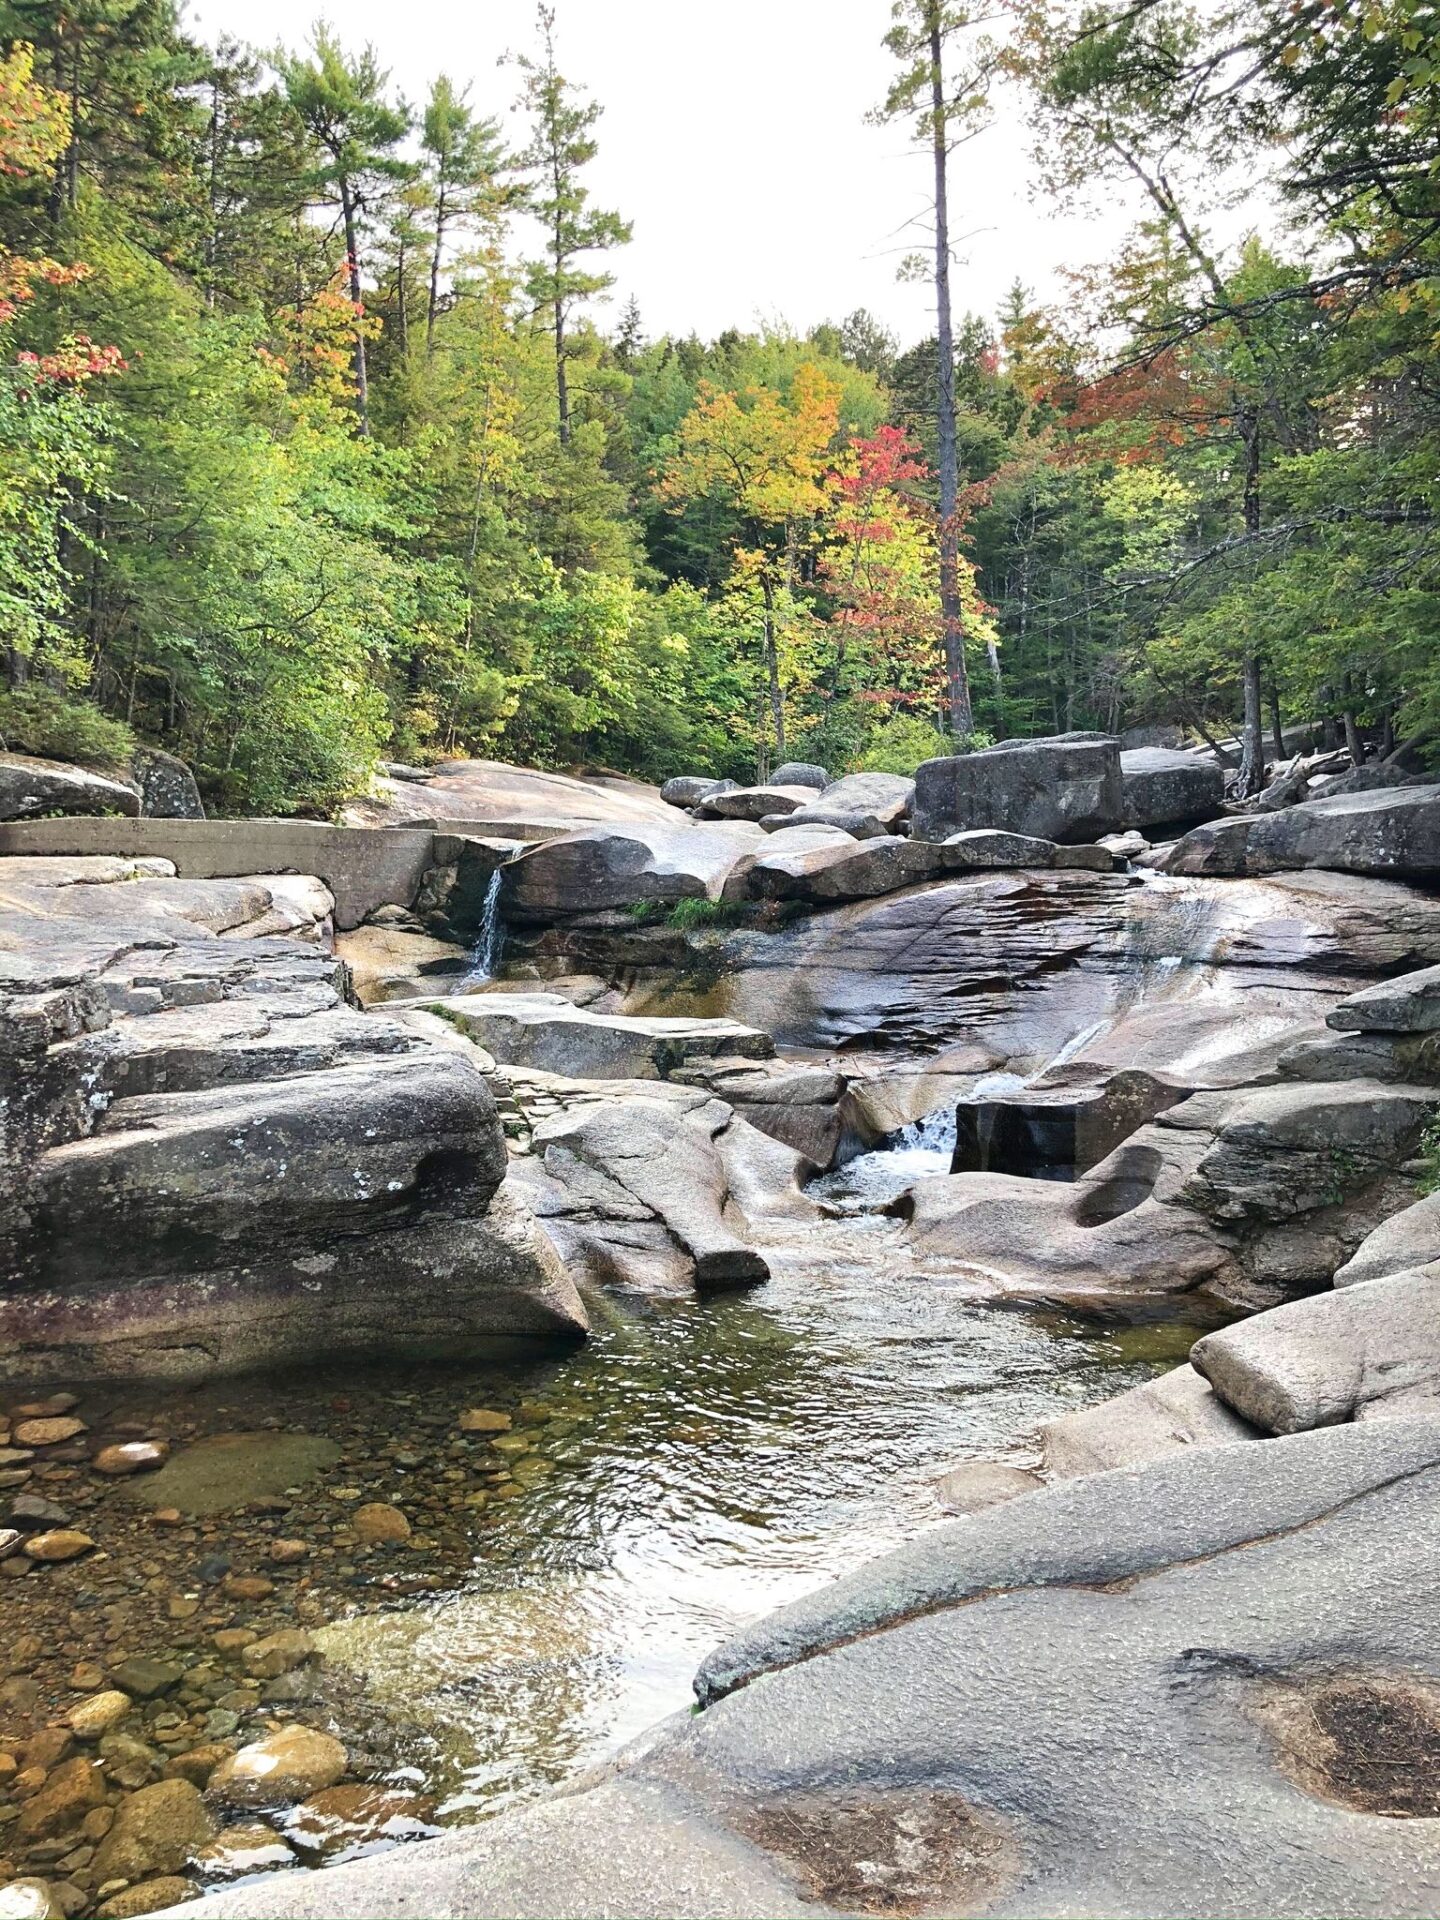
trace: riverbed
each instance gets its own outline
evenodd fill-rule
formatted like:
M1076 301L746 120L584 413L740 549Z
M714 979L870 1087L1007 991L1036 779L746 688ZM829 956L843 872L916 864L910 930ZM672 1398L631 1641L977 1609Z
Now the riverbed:
M1194 1302L1128 1326L979 1303L912 1270L897 1221L875 1210L908 1181L949 1164L944 1123L918 1128L813 1187L826 1217L769 1227L770 1282L747 1293L657 1300L611 1295L592 1302L596 1331L583 1348L488 1366L343 1369L231 1380L198 1389L88 1386L79 1400L87 1438L157 1436L175 1449L162 1473L108 1485L62 1457L38 1465L34 1488L73 1507L102 1554L25 1584L28 1621L45 1650L26 1665L40 1721L75 1667L141 1654L173 1661L185 1679L150 1711L161 1751L208 1733L246 1736L292 1714L335 1731L351 1752L353 1773L423 1795L431 1827L476 1820L564 1781L688 1702L699 1658L736 1627L947 1518L934 1482L967 1457L1034 1461L1036 1429L1047 1419L1114 1394L1181 1360L1197 1330ZM313 1633L324 1663L250 1691L212 1650L215 1632L299 1625ZM409 1539L371 1546L356 1536L356 1512L378 1501L406 1515ZM466 1432L460 1416L477 1408L510 1421L504 1431ZM216 1436L228 1436L219 1476L205 1464ZM330 1444L308 1455L296 1436ZM276 1564L284 1540L298 1557Z

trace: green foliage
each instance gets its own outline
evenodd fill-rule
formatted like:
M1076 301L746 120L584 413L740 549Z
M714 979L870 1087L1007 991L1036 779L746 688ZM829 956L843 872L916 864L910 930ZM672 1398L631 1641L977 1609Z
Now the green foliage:
M901 714L894 716L875 729L855 764L855 770L883 772L910 776L923 761L954 753L952 738L926 720Z
M70 761L105 772L119 771L127 765L135 751L135 736L127 725L100 712L94 705L39 685L25 685L0 692L0 747L41 757Z
M717 901L699 897L687 897L676 901L665 916L668 926L677 931L686 932L705 927L724 927L739 924L746 914L742 903Z

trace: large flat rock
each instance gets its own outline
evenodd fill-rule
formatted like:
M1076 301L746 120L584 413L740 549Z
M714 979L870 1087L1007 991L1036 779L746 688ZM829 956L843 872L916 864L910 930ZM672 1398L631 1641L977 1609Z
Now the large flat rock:
M775 1053L769 1035L729 1020L626 1016L594 1013L555 994L491 991L434 1002L435 1009L485 1047L497 1061L583 1079L664 1079L682 1067L721 1055L764 1060Z
M1440 1192L1433 1192L1408 1207L1390 1216L1365 1238L1348 1261L1334 1275L1334 1285L1339 1288L1427 1266L1440 1261Z
M758 1623L705 1660L697 1685L710 1704L697 1716L679 1714L579 1788L435 1845L208 1897L190 1909L201 1920L227 1915L662 1916L905 1912L1018 1916L1431 1915L1440 1860L1435 1737L1440 1689L1433 1597L1440 1574L1440 1421L1397 1421L1188 1453L1055 1485L941 1528Z
M1218 1397L1210 1383L1192 1366L1184 1365L1102 1403L1061 1417L1042 1428L1045 1466L1054 1478L1067 1478L1139 1465L1157 1458L1195 1448L1230 1445L1261 1438L1261 1431L1240 1417Z
M1325 796L1270 813L1258 813L1210 823L1187 834L1165 858L1165 871L1176 874L1263 874L1289 869L1314 868L1398 878L1431 876L1440 871L1440 787L1428 786Z
M141 792L137 786L62 762L11 753L0 753L0 821L18 820L43 814L135 816L141 812Z
M663 800L658 790L620 775L595 773L576 776L485 760L445 761L428 770L423 780L379 778L374 796L350 802L342 814L346 824L364 826L434 825L457 828L470 827L526 840L588 824L635 823L683 824L686 816Z

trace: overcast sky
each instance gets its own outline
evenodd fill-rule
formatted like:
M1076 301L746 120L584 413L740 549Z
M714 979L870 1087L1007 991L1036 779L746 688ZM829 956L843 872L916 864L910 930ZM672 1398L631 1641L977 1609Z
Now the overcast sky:
M907 343L933 330L933 311L925 288L895 281L900 256L926 243L911 221L926 212L928 167L898 127L870 128L863 116L883 95L893 63L880 42L889 22L889 0L576 0L556 0L561 70L604 104L599 155L590 170L594 198L634 221L633 244L611 257L617 306L634 293L647 334L697 331L703 336L773 318L800 328L868 306ZM420 101L437 71L473 82L473 99L490 113L509 109L518 87L515 70L498 64L506 51L535 43L534 0L338 0L328 8L302 0L192 0L189 22L212 41L222 31L261 47L304 41L315 18L328 15L348 44L372 43L406 97ZM952 224L961 258L956 305L991 316L1016 276L1046 300L1062 294L1057 268L1101 255L1125 224L1118 212L1098 220L1054 219L1028 200L1028 134L1013 102L994 128L955 159Z

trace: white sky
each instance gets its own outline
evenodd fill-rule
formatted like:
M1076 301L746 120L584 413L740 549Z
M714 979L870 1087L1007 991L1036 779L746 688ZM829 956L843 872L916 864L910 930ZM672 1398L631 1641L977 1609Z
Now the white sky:
M556 0L560 69L604 104L599 155L589 171L593 198L634 221L633 244L610 256L616 308L633 292L647 333L701 333L781 318L799 329L868 306L907 344L933 330L932 305L923 286L896 284L899 257L926 244L926 233L904 225L927 208L928 163L908 147L902 128L870 128L863 116L883 95L894 63L880 42L889 22L889 0L731 0L717 9L689 0ZM303 42L315 17L328 16L348 45L372 42L398 89L418 103L437 71L473 83L472 98L486 113L507 110L517 91L517 72L496 65L505 51L534 45L533 0L333 0L190 0L189 25L212 41L222 31L258 47ZM955 157L951 224L962 265L956 279L956 306L991 316L1016 275L1046 301L1062 294L1056 268L1103 255L1127 224L1118 209L1105 219L1053 218L1028 201L1028 135L1012 100L993 129Z

